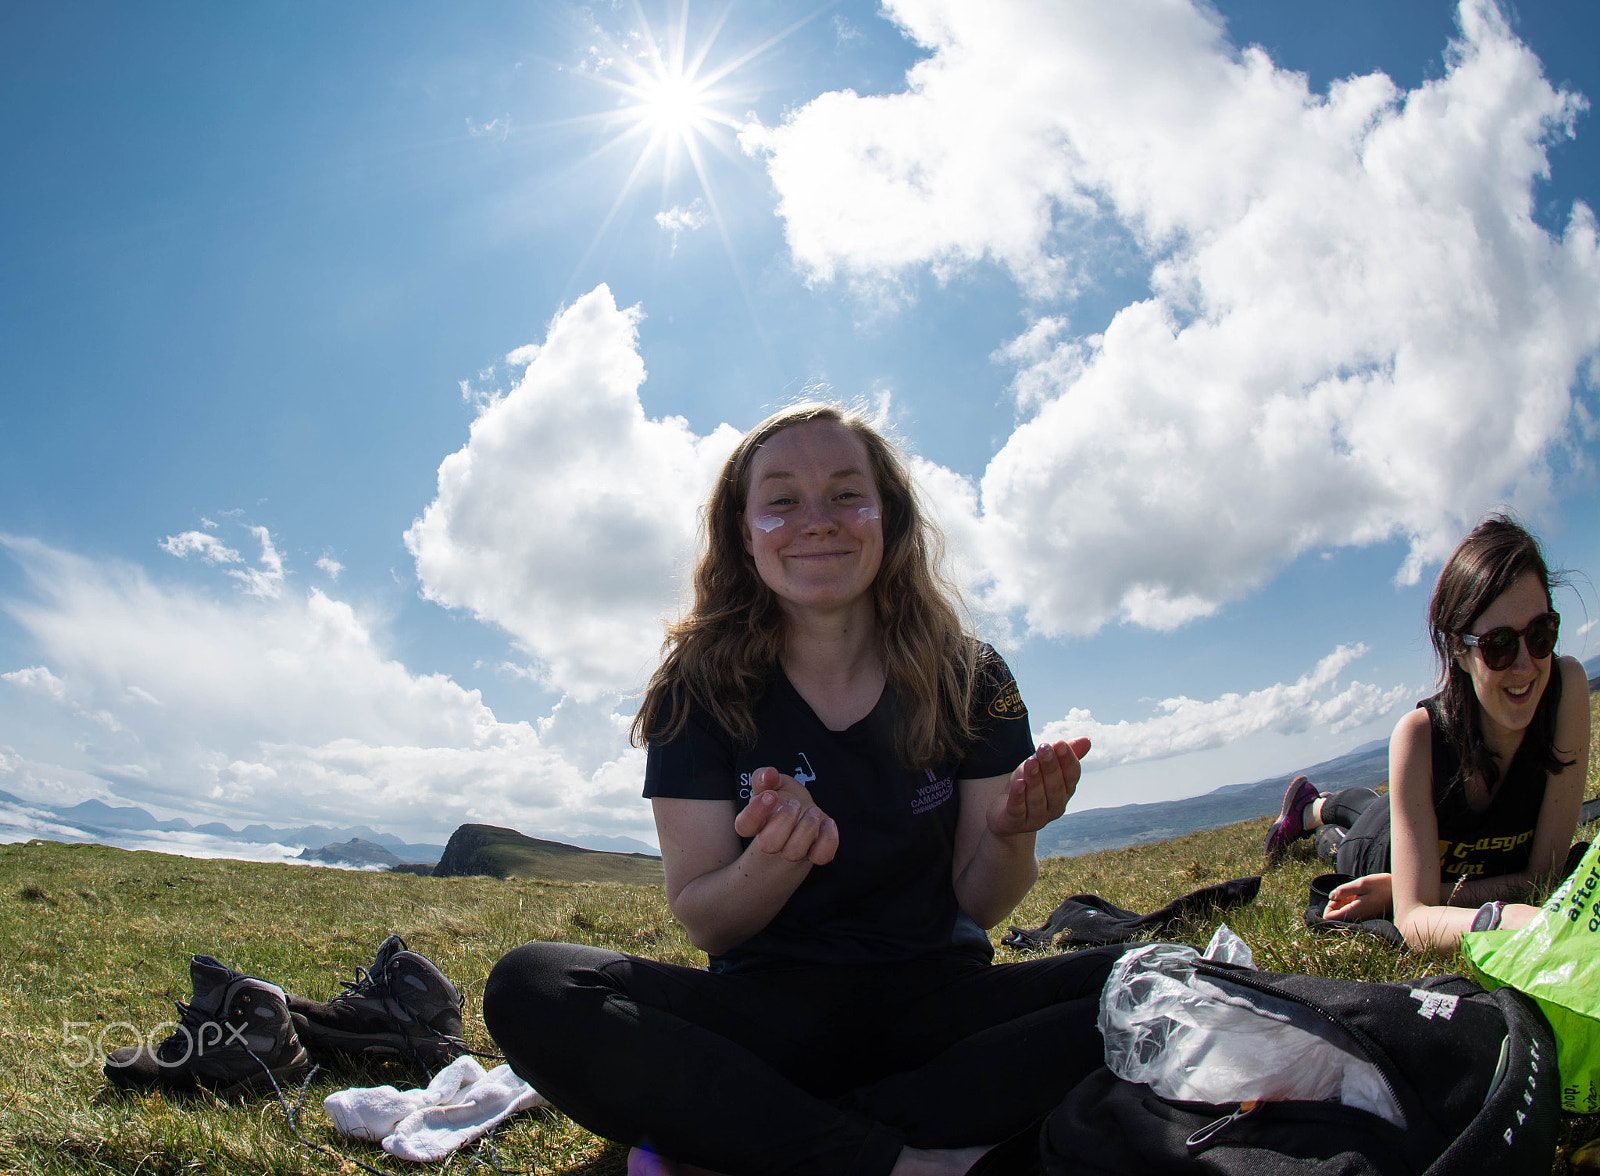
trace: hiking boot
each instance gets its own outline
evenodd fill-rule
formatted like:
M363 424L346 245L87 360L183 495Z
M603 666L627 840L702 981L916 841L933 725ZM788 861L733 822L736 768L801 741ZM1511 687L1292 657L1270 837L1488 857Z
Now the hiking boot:
M280 987L236 972L208 955L196 955L191 959L192 999L190 1003L175 1002L180 1016L175 1032L153 1049L146 1043L119 1049L109 1054L103 1068L107 1080L117 1087L191 1091L203 1086L225 1097L271 1091L276 1086L297 1084L310 1071L311 1063L298 1038Z
M1307 808L1319 798L1319 791L1302 775L1294 778L1286 791L1279 816L1270 828L1265 843L1265 855L1269 864L1276 862L1293 842L1309 835L1304 826L1304 815Z
M335 1052L378 1060L393 1058L413 1060L431 1073L467 1050L462 1037L462 1000L456 987L424 956L408 950L399 935L390 935L379 948L370 971L358 968L355 981L343 981L344 992L323 1003L290 995L288 1003L302 1041L315 1053Z

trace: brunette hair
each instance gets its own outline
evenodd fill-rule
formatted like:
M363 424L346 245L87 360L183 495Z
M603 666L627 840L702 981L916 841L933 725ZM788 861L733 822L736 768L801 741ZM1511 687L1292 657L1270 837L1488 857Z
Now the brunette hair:
M777 597L759 576L738 522L747 500L752 463L764 443L783 430L813 421L835 422L848 430L864 445L881 502L884 552L871 589L886 680L901 701L896 750L906 765L923 769L962 755L972 739L971 705L978 647L962 623L957 592L941 572L944 542L936 526L923 513L907 468L895 446L859 413L827 403L804 403L774 413L751 430L729 456L700 514L701 546L693 576L693 603L687 614L668 625L662 661L649 682L630 734L634 745L674 739L686 725L691 700L741 743L754 744L757 734L752 708L779 667L787 638L785 618Z
M1460 774L1452 786L1474 779L1491 788L1502 775L1483 739L1474 685L1468 673L1456 659L1467 651L1459 635L1469 631L1489 605L1527 573L1535 575L1552 612L1551 584L1563 582L1550 573L1536 538L1507 514L1492 514L1479 523L1452 552L1438 578L1429 605L1429 631L1440 672L1440 699L1447 738L1460 757ZM1531 755L1549 772L1559 772L1573 761L1561 761L1553 742L1562 685L1560 671L1552 659L1551 672L1519 753Z

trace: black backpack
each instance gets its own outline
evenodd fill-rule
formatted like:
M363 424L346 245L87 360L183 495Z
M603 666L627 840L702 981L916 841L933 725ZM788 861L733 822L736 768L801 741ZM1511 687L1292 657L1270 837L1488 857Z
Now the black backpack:
M1489 994L1462 977L1444 976L1389 984L1265 973L1200 960L1195 970L1215 984L1344 1046L1373 1063L1388 1083L1407 1123L1404 1131L1374 1114L1335 1102L1285 1101L1222 1105L1164 1100L1147 1085L1124 1081L1103 1066L1075 1087L1044 1122L1039 1137L1043 1170L1051 1176L1091 1173L1143 1174L1147 1173L1361 1176L1440 1176L1492 1172L1499 1176L1548 1176L1553 1163L1559 1102L1555 1046L1549 1026L1532 1002L1508 987Z

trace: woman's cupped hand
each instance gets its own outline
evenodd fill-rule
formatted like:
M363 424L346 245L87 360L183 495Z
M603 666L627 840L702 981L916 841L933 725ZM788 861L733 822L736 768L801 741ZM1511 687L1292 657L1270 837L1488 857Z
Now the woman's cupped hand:
M1090 750L1090 739L1080 738L1041 745L1036 752L1016 768L1006 789L997 795L987 815L988 830L998 836L1012 836L1036 832L1061 816L1074 793L1081 774L1080 760Z
M752 838L761 852L780 856L791 862L809 861L812 865L825 865L834 858L839 844L838 825L817 806L807 789L791 776L784 775L772 767L764 767L751 774L751 799L735 819L734 828L739 837Z

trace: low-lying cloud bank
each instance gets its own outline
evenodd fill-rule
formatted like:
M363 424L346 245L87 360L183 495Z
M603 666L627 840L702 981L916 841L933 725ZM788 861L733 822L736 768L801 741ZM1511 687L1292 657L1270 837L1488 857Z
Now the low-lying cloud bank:
M297 847L273 843L259 843L229 839L201 833L86 830L28 806L0 801L0 843L12 843L36 839L68 843L96 843L134 851L148 851L202 859L214 858L320 866L326 864L299 858Z

